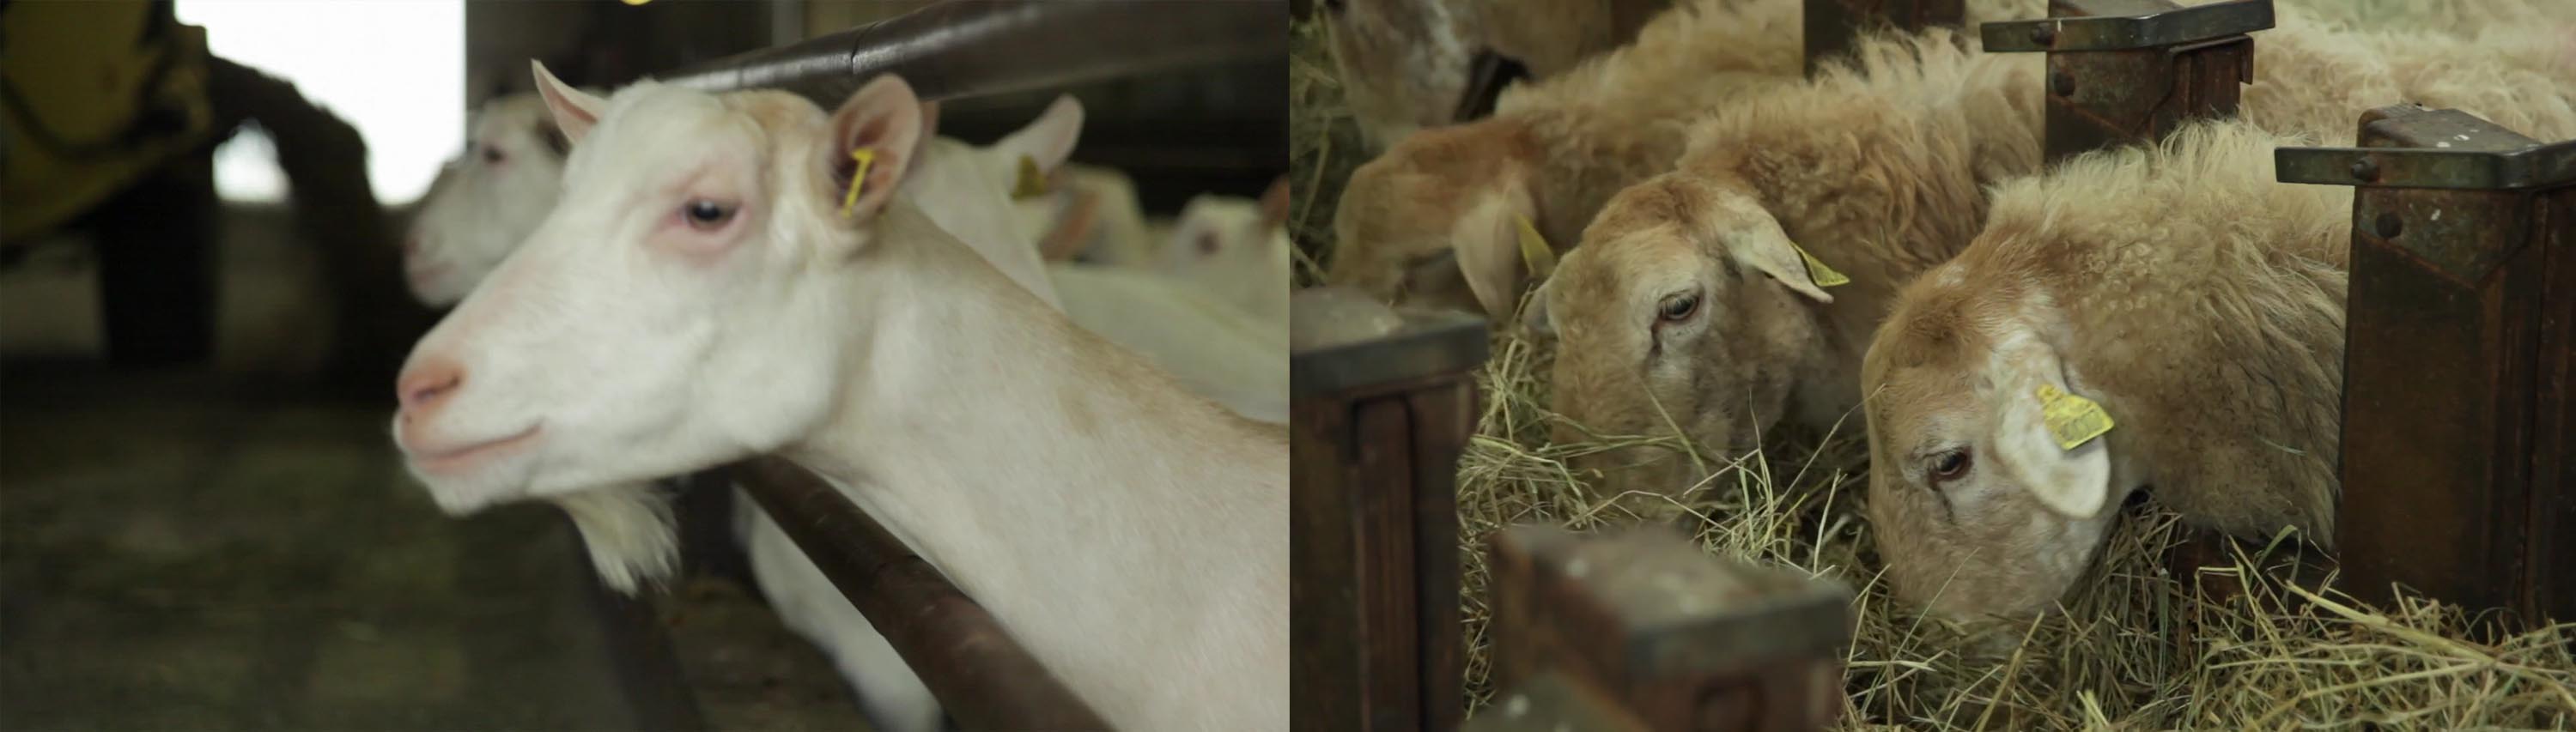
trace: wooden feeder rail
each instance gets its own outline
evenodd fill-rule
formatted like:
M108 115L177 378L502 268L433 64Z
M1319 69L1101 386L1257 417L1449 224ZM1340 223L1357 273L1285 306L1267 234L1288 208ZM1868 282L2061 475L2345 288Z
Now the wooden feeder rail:
M990 614L822 479L779 457L763 457L736 466L735 480L888 641L961 727L977 730L1101 730L1109 727L1020 646Z
M1983 23L1979 33L1987 52L2047 52L2046 157L2052 162L2086 151L2158 140L2188 119L2232 117L2240 105L2241 85L2252 80L2253 42L2249 34L2275 25L2271 0L2235 0L2185 8L2170 0L2050 0L2048 19Z
M1292 567L1292 694L1298 701L1295 729L1338 732L1453 729L1464 714L1458 522L1455 487L1457 459L1474 429L1477 400L1472 374L1488 354L1486 322L1476 317L1453 315L1416 316L1389 336L1292 352L1291 497Z
M2576 459L2576 399L2570 399L2576 354L2576 140L2546 145L2461 111L2398 104L2363 114L2356 148L2281 148L2275 155L2281 182L2358 186L2354 199L2337 545L2346 586L2363 600L2387 601L2394 582L2471 610L2505 609L2518 621L2576 620Z
M1582 729L1804 732L1833 724L1843 706L1843 654L1852 634L1851 591L1839 585L1783 570L1761 568L1712 556L1675 530L1652 526L1587 537L1557 527L1529 525L1497 533L1492 544L1496 700L1466 727L1473 731L1525 729L1533 717Z

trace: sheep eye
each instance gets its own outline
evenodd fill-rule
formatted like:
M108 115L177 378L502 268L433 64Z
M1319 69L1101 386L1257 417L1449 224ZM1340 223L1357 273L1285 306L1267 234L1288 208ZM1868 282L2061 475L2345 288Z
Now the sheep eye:
M1700 304L1701 297L1697 292L1667 297L1659 304L1658 315L1663 322L1677 322L1685 320L1695 314Z
M494 146L488 145L481 146L481 157L486 163L493 164L498 164L504 161L505 156L501 150Z
M685 204L682 211L684 217L692 227L703 231L718 228L728 221L735 211L734 206L705 199L694 199Z
M1931 475L1936 480L1943 481L1955 479L1967 472L1972 462L1969 450L1959 449L1942 453L1934 458Z

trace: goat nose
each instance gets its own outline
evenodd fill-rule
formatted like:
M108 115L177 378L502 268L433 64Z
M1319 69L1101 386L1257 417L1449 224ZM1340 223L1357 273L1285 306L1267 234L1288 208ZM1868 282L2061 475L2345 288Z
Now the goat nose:
M407 412L418 413L433 409L461 386L465 373L464 368L450 360L434 359L409 367L399 376L397 384L398 400L402 409Z

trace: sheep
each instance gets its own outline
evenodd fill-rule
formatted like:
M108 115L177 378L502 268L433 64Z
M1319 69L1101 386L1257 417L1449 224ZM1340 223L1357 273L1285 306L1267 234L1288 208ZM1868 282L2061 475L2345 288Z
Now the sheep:
M1965 246L1980 224L1983 185L2036 170L2039 139L2035 66L1939 50L1920 61L1883 39L1867 45L1871 69L1858 76L1845 69L1803 89L1727 109L1701 129L1679 170L1619 194L1600 214L1534 305L1552 322L1577 324L1561 335L1554 376L1555 409L1575 423L1560 427L1561 439L1574 439L1579 427L1622 434L1679 431L1695 445L1732 452L1749 448L1751 437L1786 417L1814 429L1831 429L1859 404L1855 369L1895 289ZM2257 45L2259 76L2246 92L2243 112L2260 127L2350 144L2359 109L2409 98L2540 122L2542 135L2575 130L2564 94L2546 94L2547 82L2500 53L2434 34L2340 32L2308 21L2300 8L2282 8L2284 23ZM1690 486L1699 476L1669 449L1640 447L1586 457L1614 468L1613 483L1643 482L1660 493ZM1716 274L1770 272L1781 287L1700 287L1707 304L1677 322L1650 315L1689 273ZM1800 253L1793 242L1854 281L1830 293L1808 285ZM1676 234L1724 229L1709 218L1725 212L1754 219L1730 225L1737 233L1704 243L1676 238ZM1787 236L1767 252L1747 251L1745 239L1776 231ZM1942 115L1927 121L1915 100L1937 101ZM1940 81L1975 67L1979 84ZM1640 357L1652 343L1658 364L1641 372ZM1507 261L1513 253L1497 250L1484 258ZM1730 194L1743 183L1766 190ZM1667 339L1701 344L1677 349Z
M1679 431L1699 450L1743 451L1762 430L1785 417L1821 429L1834 427L1858 402L1856 366L1886 306L1906 281L1964 247L1982 222L1984 186L2039 170L2043 156L2041 60L2034 55L1982 54L1962 49L1958 33L1938 27L1916 35L1867 35L1854 44L1854 62L1829 64L1814 81L1733 104L1700 124L1676 169L1617 192L1533 299L1530 324L1559 339L1551 381L1560 441L1580 441L1584 432L1627 435ZM1656 445L1587 455L1577 466L1603 470L1614 492L1673 493L1696 483L1712 465ZM1810 255L1847 283L1806 262Z
M900 196L922 128L917 99L900 77L876 77L830 114L780 91L709 94L642 81L604 100L564 86L537 67L541 91L574 146L560 203L533 235L419 343L401 375L394 434L412 472L450 513L639 481L772 451L817 471L981 603L1114 727L1142 730L1285 729L1288 708L1287 455L1285 428L1245 420L1179 388L1162 371L1079 328L1004 277Z
M2087 155L1995 189L1988 226L1958 257L1925 273L1902 292L1863 360L1861 377L1872 462L1867 509L1896 595L1951 616L2025 615L2046 611L2084 570L2126 497L2153 482L2153 497L2193 523L2242 536L2265 537L2287 526L2319 545L2331 544L2352 190L2274 183L2273 148L2313 143L2313 136L2271 133L2246 120L2187 125L2160 145Z
M1487 243L1516 242L1524 219L1545 243L1571 248L1591 218L1614 192L1671 168L1684 147L1691 118L1797 82L1803 65L1799 0L1690 0L1649 20L1632 45L1595 58L1544 82L1505 91L1493 118L1414 134L1353 172L1339 200L1335 223L1338 244L1326 279L1393 300L1478 310L1506 320L1527 277L1518 258L1475 259ZM1980 0L1967 7L1970 22L2036 15L2042 5L2036 0Z
M1323 15L1330 27L1328 38L1343 93L1371 150L1384 150L1420 129L1453 124L1456 108L1466 93L1475 53L1482 49L1518 62L1532 79L1546 80L1576 67L1582 62L1630 43L1641 31L1632 20L1616 17L1618 3L1551 0L1350 0L1325 4ZM1716 0L1731 4L1766 0Z
M1799 0L1695 0L1654 17L1630 46L1602 55L1554 79L1505 93L1494 116L1473 123L1423 130L1353 171L1340 197L1334 220L1338 247L1330 259L1327 280L1387 299L1508 314L1508 296L1486 287L1488 280L1461 277L1461 262L1448 257L1452 242L1484 238L1516 242L1518 220L1530 220L1547 241L1570 245L1599 205L1618 189L1669 168L1683 145L1683 119L1736 98L1796 79L1801 63Z
M2361 111L2402 101L2463 110L2539 139L2576 138L2576 21L2488 25L2463 36L2420 30L2352 30L2348 21L2331 21L2333 3L2277 7L2279 26L2258 35L2255 45L2255 78L2243 91L2242 115L2267 130L2308 133L2329 144L2352 145Z

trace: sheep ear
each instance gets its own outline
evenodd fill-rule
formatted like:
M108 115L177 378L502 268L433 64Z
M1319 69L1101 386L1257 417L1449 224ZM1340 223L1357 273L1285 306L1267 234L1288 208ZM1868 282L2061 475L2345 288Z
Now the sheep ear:
M2108 440L2104 435L2114 426L2109 413L2099 404L2071 392L2054 351L2031 335L2006 340L2023 344L1997 354L1997 391L1992 398L1999 400L1994 459L2007 476L2052 510L2071 518L2094 518L2110 504L2112 490Z
M1023 128L1008 135L996 143L994 147L1015 159L1025 157L1033 163L1035 172L1041 174L1052 173L1067 160L1077 145L1086 114L1079 101L1071 95L1060 95L1035 119Z
M857 91L834 112L830 123L831 144L826 145L827 163L834 172L831 205L848 221L871 220L890 200L907 169L922 134L923 113L921 102L904 80L891 74L879 76Z
M1730 257L1740 265L1759 271L1797 292L1821 303L1832 303L1833 297L1822 288L1847 283L1847 279L1807 253L1790 240L1775 220L1765 212L1757 215L1723 235Z
M1525 276L1521 243L1525 227L1534 235L1536 230L1531 224L1535 207L1528 194L1519 185L1506 185L1503 189L1487 194L1453 226L1451 241L1458 266L1474 296L1488 315L1497 321L1511 317L1521 294Z
M1555 335L1552 322L1549 318L1548 300L1553 277L1540 282L1521 316L1521 324L1527 334L1535 336L1551 337Z
M578 143L597 123L605 107L605 100L572 87L559 80L540 62L532 60L532 67L538 89L557 125L569 143Z

